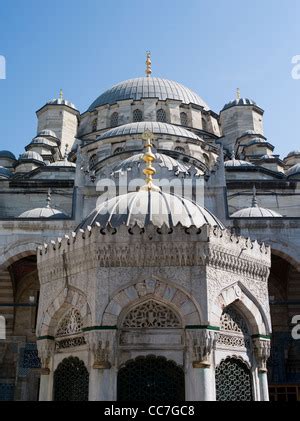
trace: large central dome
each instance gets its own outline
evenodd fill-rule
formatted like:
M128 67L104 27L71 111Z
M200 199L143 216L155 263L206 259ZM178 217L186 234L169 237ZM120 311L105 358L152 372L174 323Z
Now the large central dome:
M209 109L208 105L195 92L176 82L169 80L159 78L147 77L142 77L140 78L130 79L117 84L105 92L96 99L90 107L88 111L92 111L97 107L108 104L112 105L118 101L130 99L135 100L140 100L143 98L157 98L161 100L172 99L181 101L185 104L195 104L204 107L205 109Z

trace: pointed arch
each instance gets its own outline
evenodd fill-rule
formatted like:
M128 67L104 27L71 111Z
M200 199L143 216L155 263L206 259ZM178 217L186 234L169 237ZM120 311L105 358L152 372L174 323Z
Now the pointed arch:
M104 311L102 319L102 325L111 326L117 326L128 308L135 306L143 301L152 299L161 303L166 306L174 309L176 313L181 317L183 327L191 325L201 325L202 315L199 305L188 293L174 284L161 280L153 278L131 284L115 292Z
M64 290L55 298L44 313L41 318L37 329L37 333L39 337L48 336L55 336L55 331L58 324L64 315L68 310L73 308L78 311L82 319L83 326L88 326L91 322L91 315L90 308L87 301L86 296L81 291L77 289L72 287Z
M248 322L251 329L251 334L269 335L271 331L271 324L269 318L262 307L249 291L239 282L223 289L219 295L213 307L212 314L212 319L211 323L215 326L219 326L223 310L227 307L234 303L237 309L244 315Z

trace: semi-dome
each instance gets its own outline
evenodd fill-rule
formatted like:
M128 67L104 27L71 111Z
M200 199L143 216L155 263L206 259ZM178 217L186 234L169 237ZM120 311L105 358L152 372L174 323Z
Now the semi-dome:
M142 77L140 78L130 79L117 84L100 95L91 105L87 111L91 111L100 106L108 104L112 105L118 101L131 99L134 100L140 100L144 98L157 98L160 100L165 100L170 99L182 101L185 104L195 104L204 107L205 109L209 109L208 105L204 102L200 96L188 88L174 81L152 77Z
M246 98L238 98L240 99L236 99L226 104L225 105L222 110L223 111L228 109L232 107L239 106L256 106L257 104L252 99Z
M45 207L36 208L26 211L19 215L19 218L30 219L37 219L41 218L48 219L65 219L69 217L63 212L59 210L53 208L49 206L45 206Z
M115 228L122 225L131 226L137 225L143 227L151 223L155 226L160 227L164 226L173 227L179 224L185 227L195 226L199 228L206 224L224 229L223 224L212 214L208 210L189 200L176 195L167 194L159 190L149 190L141 188L138 192L130 193L115 197L105 202L92 211L90 215L81 223L77 229L85 229L89 226L99 225L103 227L110 225Z
M157 153L153 155L155 155L155 160L153 164L155 166L159 166L167 169L170 171L176 170L179 174L180 173L188 174L189 170L189 166L185 164L181 163L175 159L165 154ZM127 172L132 170L133 166L139 166L144 164L142 159L145 154L139 153L141 154L136 154L118 163L112 170L112 174L121 173Z
M19 160L20 161L35 161L44 162L42 156L38 153L34 151L27 151L20 155Z
M300 176L300 163L298 163L293 166L286 172L286 176L288 177L292 177L299 174Z
M11 171L10 171L6 168L2 166L0 166L0 179L7 179L11 177L12 175Z
M254 167L254 164L251 163L247 161L235 159L232 159L224 162L224 166L227 168L238 167Z
M16 160L16 159L15 155L11 152L6 150L1 150L0 153L0 159L3 158L14 160Z
M139 134L142 134L146 131L150 131L155 134L163 134L176 136L188 138L198 140L202 139L192 132L179 126L172 125L172 124L157 122L139 122L137 123L131 123L110 129L97 138L97 140L101 140L115 137L120 136Z

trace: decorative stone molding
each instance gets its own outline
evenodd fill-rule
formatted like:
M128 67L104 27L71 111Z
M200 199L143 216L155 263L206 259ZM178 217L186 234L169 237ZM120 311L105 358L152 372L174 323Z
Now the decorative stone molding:
M179 316L181 317L183 325L197 325L201 324L202 317L201 312L199 307L189 295L181 289L161 280L153 279L147 279L147 280L139 282L133 285L127 286L114 295L104 312L102 320L102 324L113 326L123 322L121 313L124 309L124 315L128 313L129 309L134 307L138 304L149 299L160 302L175 309Z
M50 362L52 357L53 357L55 349L55 343L54 338L52 339L38 339L37 342L38 354L41 361L41 374L45 375L49 375L50 373Z
M40 278L42 283L55 279L61 278L64 272L64 262L70 269L70 275L86 268L101 267L136 267L142 264L149 267L174 266L192 266L207 265L266 282L269 274L270 260L270 248L249 239L233 235L228 231L206 225L199 229L195 227L186 228L179 225L174 228L164 227L158 229L152 225L142 228L137 226L131 227L122 226L117 228L96 226L87 228L86 231L79 231L49 244L39 248L38 257L38 263ZM65 262L61 258L65 252ZM116 234L118 234L118 242L116 242Z
M254 354L256 358L258 365L259 372L264 373L268 372L267 367L267 362L270 356L271 348L271 344L270 340L266 339L258 338L254 338L253 341Z
M39 336L51 335L54 336L55 330L61 318L67 310L73 308L78 311L83 321L83 324L87 325L90 312L86 297L82 292L77 289L73 288L64 288L48 307L40 318L37 327L37 331Z
M90 351L92 352L94 357L93 368L96 369L110 369L115 363L116 332L116 330L109 330L105 329L103 330L99 330L85 333L87 343L88 343Z
M210 367L211 363L211 355L212 351L215 347L216 341L218 336L217 332L205 329L194 330L189 328L186 332L187 338L187 343L191 353L193 362L193 368L205 368Z

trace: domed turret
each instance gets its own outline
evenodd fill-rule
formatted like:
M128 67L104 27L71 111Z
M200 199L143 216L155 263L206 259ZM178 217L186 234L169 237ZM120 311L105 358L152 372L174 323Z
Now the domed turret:
M242 209L238 211L231 215L231 218L283 218L281 217L283 216L276 212L269 209L263 208L259 206L257 201L256 194L256 190L254 186L253 191L252 207Z
M49 189L47 197L47 205L44 207L35 208L24 212L19 215L19 218L28 219L41 219L39 218L48 219L64 219L68 218L68 215L61 211L52 207L51 206L51 193L50 189Z

